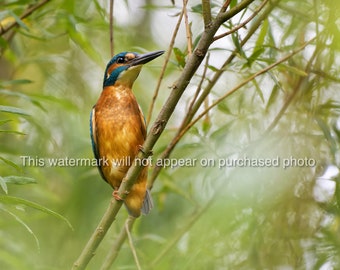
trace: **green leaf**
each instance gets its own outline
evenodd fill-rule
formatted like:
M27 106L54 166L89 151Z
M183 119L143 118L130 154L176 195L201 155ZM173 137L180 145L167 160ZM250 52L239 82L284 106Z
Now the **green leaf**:
M215 72L217 72L219 69L211 65L206 66L211 70Z
M279 67L279 69L283 69L283 70L287 71L287 70L297 75L305 77L309 75L305 72L305 71L295 67L287 65L288 64L281 64L277 67Z
M0 156L0 160L1 160L8 165L18 170L20 170L20 167L15 163L10 160Z
M7 41L3 38L0 36L0 48L1 48L5 49L7 46Z
M12 17L13 15L13 17L19 26L21 26L23 29L28 30L30 29L26 26L26 25L15 13L10 10L9 13Z
M5 94L9 96L15 96L21 98L30 102L41 109L46 112L46 110L39 101L35 100L34 98L30 96L16 91L17 92L6 90L0 90L0 93Z
M34 82L28 79L18 79L18 80L2 81L0 82L0 86L5 87L7 87L13 85L28 84Z
M12 121L13 120L8 119L6 120L0 120L0 126Z
M256 91L260 97L263 103L265 102L263 93L256 80L255 78L253 81L252 79L252 83L254 84Z
M28 113L20 108L10 106L6 106L0 105L0 112L3 112L15 114L25 116L31 116Z
M218 110L219 110L224 113L227 114L232 115L232 114L231 110L230 110L228 105L224 102L220 102L217 106Z
M202 8L202 4L198 4L196 5L191 7L191 10L192 12L202 14L203 10Z
M249 68L257 59L258 61L259 56L266 50L262 47L261 48L257 48L259 49L253 51L252 55L247 58L247 64L246 64Z
M331 131L329 127L325 121L320 117L316 117L316 120L319 126L323 132L324 135L327 141L329 142L331 151L334 153L337 151L337 147L336 146L337 144L333 137L331 133Z
M262 26L259 34L256 41L253 53L260 48L263 48L264 41L266 36L268 32L269 26L268 20L266 19L265 19L262 24Z
M242 47L239 41L239 37L237 33L238 32L234 32L231 36L232 36L232 40L239 54L245 59L247 58L245 52L244 52Z
M270 95L267 103L266 106L265 110L268 111L271 106L273 105L277 98L279 93L279 87L276 83L273 87L273 88Z
M2 210L10 215L20 224L32 235L35 240L38 250L39 252L40 250L40 244L38 239L31 229L23 220L13 213L7 210L2 208L1 210Z
M26 206L37 210L55 217L63 221L73 230L74 230L72 225L71 224L66 218L59 214L43 206L38 204L21 198L10 196L0 196L0 202L7 204L17 205L15 204L17 204Z
M5 179L0 176L0 186L6 194L8 194L8 190Z
M26 135L28 134L19 131L11 130L0 130L0 133L7 133L21 135Z
M231 0L229 6L230 9L236 6L236 5L238 1L236 0Z
M37 182L34 178L19 176L5 176L7 177L3 177L3 179L6 183L13 184L21 185L28 184L37 183Z
M185 58L186 56L179 48L175 47L173 49L177 62L180 67L184 68L184 67L186 63Z

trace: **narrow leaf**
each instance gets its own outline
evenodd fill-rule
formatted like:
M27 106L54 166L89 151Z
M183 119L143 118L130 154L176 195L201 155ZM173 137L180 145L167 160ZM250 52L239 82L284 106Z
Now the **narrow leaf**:
M291 66L284 64L282 64L278 67L286 71L287 70L297 75L305 77L309 75L305 72L306 71L300 69L296 67Z
M13 213L5 209L0 209L4 211L10 215L19 223L32 235L36 243L38 251L40 251L40 244L38 239L34 233L31 229L23 220Z
M2 87L6 87L12 85L27 84L34 82L28 79L19 79L17 80L4 81L0 82L0 84Z
M7 133L21 135L26 135L28 134L19 131L9 130L0 130L0 133Z
M53 216L63 221L73 230L73 226L71 224L66 218L59 214L43 206L38 204L31 201L26 200L21 198L9 196L0 196L0 202L10 204L19 204L27 206L45 213Z
M37 182L34 178L19 176L5 176L7 177L3 177L3 179L5 182L6 183L21 185L28 184L37 183Z
M30 116L27 112L19 108L10 106L6 106L0 105L0 112L5 112L19 115Z
M15 163L10 160L0 156L0 160L1 160L8 165L18 170L20 170L20 167Z
M9 14L14 17L14 18L18 25L20 25L23 29L28 30L30 29L26 26L26 25L14 12L10 11L9 10Z
M0 120L0 126L12 121L13 120L8 119L6 120Z
M7 195L8 193L8 189L6 183L6 182L0 175L0 186L4 191Z
M185 59L185 55L180 49L175 47L173 50L178 64L180 67L184 68L186 62Z

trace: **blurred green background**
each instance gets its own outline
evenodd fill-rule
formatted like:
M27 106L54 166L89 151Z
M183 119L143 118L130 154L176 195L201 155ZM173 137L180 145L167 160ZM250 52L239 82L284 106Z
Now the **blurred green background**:
M340 3L332 1L305 0L274 1L257 29L243 47L242 41L256 23L257 16L247 26L213 43L202 89L206 87L234 50L235 55L211 90L207 102L211 103L248 77L282 58L312 38L318 37L313 43L278 67L256 78L223 101L185 135L171 155L172 159L197 159L197 165L163 169L155 182L152 190L155 206L151 214L138 220L133 230L134 244L143 269L340 269L340 210L339 169L340 105L339 95ZM88 166L48 166L48 158L93 158L89 135L89 114L101 91L103 72L110 57L109 1L94 1L54 0L37 9L25 19L19 20L18 16L40 1L28 0L1 0L0 5L1 30L15 19L20 25L0 36L0 269L70 269L98 223L110 200L112 190L100 177L96 168ZM182 7L182 1L115 1L114 52L167 50ZM183 68L187 54L186 28L182 22L151 120L155 119ZM157 159L176 133L204 73L203 65L191 82L154 150L153 162ZM134 92L143 110L147 114L164 59L159 58L145 66L134 86ZM98 269L120 230L128 213L123 207L87 269ZM188 14L194 45L203 31L202 7L200 1L188 1ZM263 1L254 1L248 8L224 24L218 33L223 34L250 16ZM125 243L112 269L136 269L129 245ZM278 161L278 166L241 165L218 166L233 159ZM212 15L217 15L223 1L211 1ZM232 7L241 1L231 1ZM291 166L283 169L284 162Z

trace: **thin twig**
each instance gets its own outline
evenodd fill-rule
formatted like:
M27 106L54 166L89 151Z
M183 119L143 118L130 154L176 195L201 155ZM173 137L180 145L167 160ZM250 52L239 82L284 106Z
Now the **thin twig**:
M208 28L212 20L211 11L210 0L202 0L202 17L203 15L204 24L205 28Z
M172 88L172 90L155 121L143 145L143 151L140 151L134 159L139 160L143 162L133 162L121 184L116 194L123 199L119 201L112 199L108 209L105 213L100 223L86 245L80 256L74 264L72 269L85 269L85 268L95 253L95 251L115 218L122 204L122 200L124 200L128 194L143 168L144 160L148 158L152 152L152 148L158 140L174 110L193 76L202 62L210 46L213 42L213 38L219 28L225 19L233 17L247 7L246 3L250 4L253 0L243 0L238 4L220 17L222 14L218 14L216 18L212 23L208 30L204 31L202 34L195 51L188 59L184 68L180 76Z
M278 113L272 122L268 127L264 133L264 134L268 134L273 130L280 120L292 102L299 91L300 88L305 78L304 77L300 77L294 88L294 89L290 95L288 97ZM308 74L310 71L311 66L318 52L318 48L317 47L314 51L312 56L308 62L306 68L305 67L305 72Z
M127 232L126 228L127 226L131 232L132 228L136 219L130 216L126 219L125 223L118 236L115 240L103 263L100 269L101 270L109 270L117 257L120 250L126 238L127 234Z
M230 19L231 18L230 14L237 12L237 13L243 10L248 7L251 3L255 1L256 0L245 0L243 1L242 1L238 4L228 11L224 12L220 12L216 18L221 24L226 21ZM221 10L225 9L224 8L224 6L223 6ZM226 3L230 1L226 1L225 5Z
M258 72L254 74L236 86L224 95L219 98L215 101L207 108L182 130L180 136L181 137L194 125L207 113L214 107L217 105L226 98L257 77L262 74L265 73L280 64L286 61L296 54L303 50L304 48L316 39L315 37L310 40L306 42L300 47L281 59L265 68Z
M122 201L118 201L112 198L108 207L101 220L82 251L79 257L73 265L72 270L78 269L77 270L81 269L81 270L85 269L88 263L95 254L97 248L104 237L115 218L122 204Z
M110 45L111 57L115 56L114 55L114 0L110 0L110 16L109 20L110 26Z
M220 11L221 12L225 12L230 4L231 2L231 0L227 0L223 5Z
M134 258L136 265L137 269L140 270L142 269L140 265L136 250L134 246L133 241L131 234L131 227L129 225L129 220L136 219L132 217L130 217L125 224L125 228L126 232L129 242L130 248Z
M262 10L269 0L264 0L261 5L256 9L250 17L240 24L236 26L230 30L222 34L218 35L214 37L214 41L215 41L231 34L235 32L246 25L247 24Z
M148 112L146 119L146 122L147 126L149 125L155 104L156 100L157 99L161 84L162 81L172 52L175 42L181 23L184 13L184 7L183 7L174 30L165 58L159 78L157 82L157 83L153 97L149 107Z
M226 68L232 61L236 56L239 49L237 47L231 54L229 58L225 61L221 68L216 72L212 79L210 79L208 84L203 91L195 104L190 105L191 109L188 112L186 116L176 134L167 147L162 153L159 157L159 159L163 159L168 158L178 142L183 135L182 130L191 121L203 102L211 91L213 87L219 79L221 75L225 72ZM268 6L268 7L258 18L252 25L244 39L240 42L240 46L243 47L256 31L263 21L268 15L280 0ZM155 166L152 172L149 183L149 188L151 189L156 179L162 168L161 166Z
M19 18L22 20L30 15L35 11L50 1L51 0L42 0L42 1L38 3L35 5L29 7L21 14ZM19 26L18 22L16 21L12 21L14 22L7 24L9 25L2 27L1 25L0 28L0 35L2 35L4 34L14 27Z
M183 236L200 218L202 216L212 203L213 199L211 199L203 208L199 210L194 212L189 220L179 231L168 243L163 250L158 253L157 257L153 260L148 268L148 269L152 269L155 268L159 261L170 251ZM213 198L217 198L214 195Z
M187 112L186 116L183 120L181 125L179 129L180 129L184 126L187 121L187 119L186 121L188 115L192 110L192 108L195 103L200 92L204 81L206 77L206 73L208 68L208 65L210 57L210 53L208 53L206 59L203 72L201 78L201 79L198 85L193 98L187 110Z
M168 242L168 243L163 250L159 252L158 256L151 262L149 267L148 268L148 269L152 269L156 267L158 263L176 244L191 227L196 223L215 201L224 190L225 192L226 185L227 185L229 181L226 184L226 179L222 179L224 180L217 185L214 193L202 208L196 208L187 222L172 239L172 240Z
M190 27L190 24L188 20L187 7L188 0L183 0L183 2L184 18L186 33L187 40L187 44L188 56L190 57L192 53L192 35Z

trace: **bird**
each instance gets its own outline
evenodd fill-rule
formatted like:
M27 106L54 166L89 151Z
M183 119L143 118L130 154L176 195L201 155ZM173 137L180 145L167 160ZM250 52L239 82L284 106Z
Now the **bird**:
M145 119L142 111L132 91L133 84L137 78L143 65L158 57L164 53L164 51L156 51L148 53L140 54L133 52L122 52L114 56L108 63L105 70L103 84L103 89L99 97L90 114L90 132L93 152L96 160L101 177L114 189L112 195L117 200L122 200L117 191L121 183L139 151L143 151L142 147L147 135ZM124 200L124 203L130 216L138 217L142 214L147 215L153 206L152 198L147 187L147 173L148 167L144 167L139 176Z

